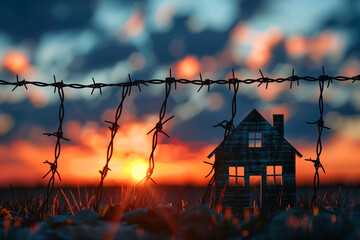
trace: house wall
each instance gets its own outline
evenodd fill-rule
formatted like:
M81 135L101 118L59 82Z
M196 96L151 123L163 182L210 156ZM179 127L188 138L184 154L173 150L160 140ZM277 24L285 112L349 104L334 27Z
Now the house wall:
M243 207L250 207L249 175L261 175L262 183L262 207L266 207L270 208L281 205L286 206L289 204L293 205L295 201L295 150L283 138L279 137L279 133L273 129L271 125L266 121L261 122L257 122L257 119L248 119L248 122L244 121L237 127L236 131L227 138L215 151L215 176L216 180L215 184L216 194L216 198L219 200L221 196L221 192L224 191L222 203L224 207L230 207L234 208ZM234 187L228 186L229 170L229 166L241 166L245 168L245 187ZM282 166L282 185L267 185L266 178L266 166L273 165ZM249 148L248 143L248 132L262 132L262 147L258 148Z

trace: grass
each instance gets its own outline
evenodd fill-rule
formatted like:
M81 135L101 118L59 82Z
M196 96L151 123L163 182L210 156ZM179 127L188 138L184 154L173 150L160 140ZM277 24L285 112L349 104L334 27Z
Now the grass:
M318 224L320 218L325 229L347 231L342 223L342 211L331 211L326 208L347 208L352 212L351 208L359 203L360 198L357 190L352 194L340 187L335 190L328 188L318 194L318 205L311 205L312 191L298 194L294 209L287 209L275 214L264 209L243 209L241 215L235 216L230 208L224 208L221 201L217 203L210 202L206 205L198 205L200 198L193 202L184 201L183 192L181 188L172 192L179 196L169 203L165 194L158 194L151 188L134 189L133 187L120 187L115 193L111 194L104 192L103 200L98 210L101 219L111 224L122 222L121 226L127 225L136 226L136 231L142 232L146 231L157 236L161 235L176 237L183 239L200 239L192 236L199 236L203 239L213 238L220 239L237 236L245 237L273 233L282 235L290 238L307 239L315 233L311 231L312 224ZM95 197L95 189L56 189L49 200L50 204L45 216L41 214L41 205L44 200L44 196L40 195L36 197L25 194L16 194L16 190L9 193L11 201L0 197L0 215L3 219L5 235L14 236L15 232L11 232L12 226L23 226L36 229L42 220L49 222L49 216L64 215L72 216L83 210L92 209ZM54 222L48 225L55 227L66 225L70 228L82 228L78 225L74 225L69 219L64 222ZM135 215L126 213L140 208L147 208L148 212L140 210ZM319 218L315 217L320 213L326 213ZM340 223L336 229L333 223ZM273 208L280 210L280 205ZM63 232L69 228L62 228ZM354 227L349 226L352 232ZM173 213L168 215L168 210ZM341 235L334 233L336 237ZM327 222L323 220L327 218ZM84 224L84 228L88 225Z
M359 192L355 191L351 194L349 190L343 191L340 185L335 192L330 190L328 186L324 191L320 191L318 195L317 193L316 203L323 206L327 208L343 208L352 207L359 203L360 199ZM309 210L313 208L312 200L312 196L304 194L298 194L297 199L296 206Z
M155 195L155 191L150 188L135 189L134 187L121 187L119 190L116 195L111 195L103 196L103 202L107 203L99 206L98 213L108 219L112 218L120 220L122 213L141 208L153 209L160 205L174 206L179 210L186 210L198 203L189 203L182 198L180 193L176 204L165 202L166 195L159 197ZM45 214L54 216L59 215L73 215L82 210L90 209L95 199L95 191L85 189L81 190L78 186L77 190L65 189L57 189L50 198L48 210ZM8 216L10 212L23 215L27 218L35 220L41 220L44 216L41 211L41 207L45 198L42 194L36 197L25 194L17 196L11 188L11 202L0 197L1 216ZM343 208L355 206L360 200L359 194L356 190L352 195L348 190L344 192L340 186L334 193L328 188L318 194L317 203L327 208ZM312 194L306 194L302 193L297 195L297 200L295 206L308 210L313 209L312 198ZM221 200L217 203L211 202L206 206L220 213L225 211ZM274 209L281 209L277 206L274 206Z
M98 212L103 216L109 215L111 211L115 211L125 212L140 208L147 208L151 209L156 207L156 206L164 204L164 195L159 201L155 196L155 192L147 188L141 189L136 189L133 187L121 187L119 192L114 196L111 195L103 196L103 201L109 203L100 205ZM68 189L57 188L49 199L49 204L47 212L45 214L54 216L59 215L73 215L82 210L90 209L93 205L95 198L95 191L85 189L81 191L79 186L76 191ZM15 194L14 190L11 187L11 200L5 200L5 198L0 198L0 202L1 210L3 211L2 216L5 215L5 211L20 214L26 217L38 220L42 219L43 215L41 210L46 196L43 194L36 196L26 194ZM185 202L181 200L180 206L184 206Z

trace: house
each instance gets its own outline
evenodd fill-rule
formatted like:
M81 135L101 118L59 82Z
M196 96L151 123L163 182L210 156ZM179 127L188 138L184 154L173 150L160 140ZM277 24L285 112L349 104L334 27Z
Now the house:
M215 196L217 200L222 199L222 207L230 207L235 211L245 208L261 207L264 208L273 208L280 205L284 207L289 205L293 206L295 202L296 187L295 178L295 162L296 156L303 157L284 137L284 114L273 114L273 125L266 121L264 117L254 108L236 128L208 157L209 159L215 154L215 161L214 165L215 175Z

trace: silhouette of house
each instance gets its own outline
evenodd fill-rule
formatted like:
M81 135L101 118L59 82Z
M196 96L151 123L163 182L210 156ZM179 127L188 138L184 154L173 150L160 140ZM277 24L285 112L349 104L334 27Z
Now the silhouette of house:
M217 200L222 199L222 207L230 207L235 211L245 208L261 207L264 208L273 208L276 206L286 206L295 204L295 194L296 190L295 179L295 161L296 155L303 157L284 137L284 114L273 114L273 126L268 122L264 118L255 108L248 115L236 128L207 158L211 158L215 153L215 196Z

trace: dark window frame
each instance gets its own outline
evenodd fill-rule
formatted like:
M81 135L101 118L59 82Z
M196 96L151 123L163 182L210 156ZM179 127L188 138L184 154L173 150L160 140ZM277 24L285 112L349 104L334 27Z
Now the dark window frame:
M268 165L266 168L266 173L267 185L283 185L283 175L282 166L280 165ZM280 174L276 172L276 167L281 167L281 172ZM273 174L269 174L268 171L268 167L272 167L273 172L271 173ZM273 178L273 184L269 184L268 179L269 178ZM276 177L281 177L280 182L279 184L276 180Z
M262 132L249 132L248 135L248 147L251 148L261 148L262 146L262 140L263 136Z
M229 166L228 171L229 169L228 180L228 186L233 187L245 186L245 167L243 166ZM230 168L235 168L235 175L230 175ZM235 185L230 185L230 178L235 178ZM240 175L238 172L238 168L242 168L243 170L243 175ZM242 181L238 181L238 179L242 179ZM241 183L243 184L240 184Z

